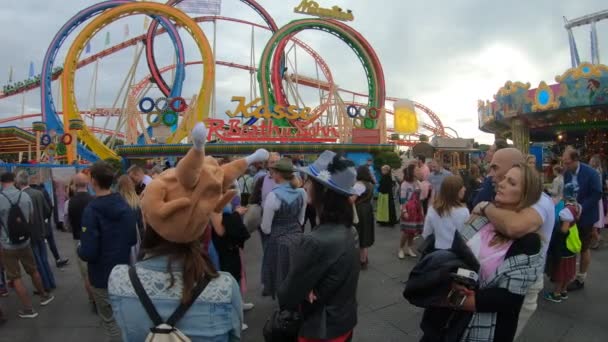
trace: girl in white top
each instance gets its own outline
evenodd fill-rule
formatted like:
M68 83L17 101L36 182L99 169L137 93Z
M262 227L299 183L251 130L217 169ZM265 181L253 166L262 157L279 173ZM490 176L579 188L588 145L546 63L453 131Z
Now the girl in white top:
M466 190L461 176L448 176L442 182L438 196L434 200L433 205L429 208L426 216L422 235L425 239L433 233L435 240L434 248L438 249L447 249L451 248L455 232L463 225L469 217L469 211L462 201Z

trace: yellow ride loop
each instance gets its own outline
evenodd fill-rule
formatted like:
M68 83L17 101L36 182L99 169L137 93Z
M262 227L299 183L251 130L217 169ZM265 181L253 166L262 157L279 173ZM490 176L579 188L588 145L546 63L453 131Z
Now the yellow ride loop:
M111 23L126 16L139 14L163 16L172 20L177 24L184 27L192 36L198 47L202 57L204 68L204 75L194 111L195 119L181 125L171 138L171 142L177 143L187 136L195 122L202 121L208 117L215 69L211 47L204 33L195 21L180 10L163 4L144 2L136 2L122 5L103 13L97 17L80 32L71 46L65 59L62 81L64 132L69 134L69 119L81 119L74 92L75 73L78 60L90 39L102 29ZM95 137L84 123L82 130L78 132L79 141L85 144L102 159L111 158L118 158L117 154ZM74 150L68 148L67 155L68 164L75 160Z

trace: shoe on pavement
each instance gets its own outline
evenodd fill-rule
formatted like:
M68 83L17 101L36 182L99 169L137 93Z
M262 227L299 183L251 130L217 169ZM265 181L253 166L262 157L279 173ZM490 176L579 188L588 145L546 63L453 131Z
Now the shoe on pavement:
M55 298L53 295L47 294L47 296L45 297L41 297L40 305L43 306L45 306L52 302Z
M569 298L568 296L568 292L561 292L561 294L560 295L562 300L565 300Z
M573 282L568 285L567 290L570 292L579 290L584 289L584 282L580 281L579 279L575 279Z
M562 300L561 295L557 294L557 295L551 292L545 292L544 296L543 294L544 299L545 299L552 302L558 303L562 302Z
M18 311L18 316L21 318L36 318L38 315L38 313L32 309L23 309Z
M89 304L91 308L92 313L96 315L98 314L97 308L95 302L93 301L89 301Z
M244 331L248 329L248 325L244 323L242 325L242 331Z
M69 259L58 259L56 262L56 266L57 268L61 268L65 266L69 263Z
M399 249L398 253L398 257L399 259L403 259L405 258L405 254L403 250L404 249Z
M411 257L417 257L417 256L412 249L408 247L408 249L407 254Z
M256 306L252 303L243 303L242 305L243 311L247 311L251 310Z
M8 297L9 294L8 290L4 289L0 289L0 297Z

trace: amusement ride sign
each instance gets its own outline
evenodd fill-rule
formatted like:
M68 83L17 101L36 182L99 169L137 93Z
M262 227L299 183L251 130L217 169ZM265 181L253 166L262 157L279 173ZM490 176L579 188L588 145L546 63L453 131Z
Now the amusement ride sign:
M298 6L294 8L294 12L297 13L312 15L325 18L328 18L345 21L353 21L354 17L351 10L348 10L344 13L341 8L337 6L334 6L330 8L320 8L318 3L312 0L302 0Z
M275 105L272 109L265 105L256 106L262 100L259 98L247 103L244 97L233 96L232 101L238 103L234 111L225 111L230 118L227 122L221 119L207 119L206 122L209 129L208 140L218 139L228 142L260 142L264 141L269 142L336 142L339 137L339 133L335 127L324 126L317 122L310 124L305 124L311 117L311 109L307 107L301 109L294 105L287 106ZM261 125L252 125L244 124L240 118L249 118L264 119ZM291 126L280 126L272 120L289 119Z

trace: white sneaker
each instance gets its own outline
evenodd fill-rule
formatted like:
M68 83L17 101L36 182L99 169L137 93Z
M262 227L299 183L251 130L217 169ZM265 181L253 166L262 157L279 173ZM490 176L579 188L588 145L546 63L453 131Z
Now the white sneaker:
M247 311L251 310L256 306L252 303L243 303L242 305L243 311Z
M412 249L408 247L407 254L411 257L417 257L417 256Z
M405 258L405 254L403 250L403 249L400 248L398 252L398 257L399 259L403 259Z
M242 325L242 331L244 331L248 329L248 325L244 323Z

